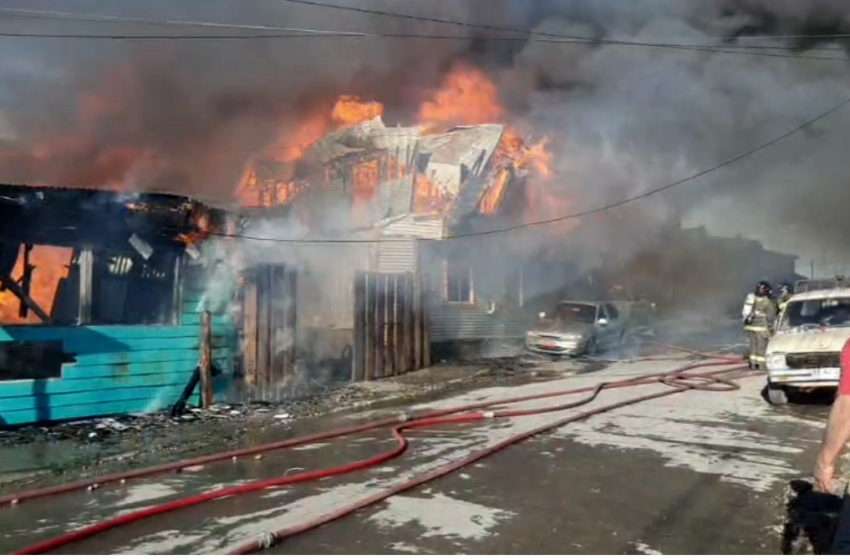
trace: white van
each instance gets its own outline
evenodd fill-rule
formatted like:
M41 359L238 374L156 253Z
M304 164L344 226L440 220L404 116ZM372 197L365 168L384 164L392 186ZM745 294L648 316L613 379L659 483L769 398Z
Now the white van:
M797 389L837 388L840 376L840 354L850 335L850 288L830 289L809 291L795 295L790 299L778 320L776 333L769 342L766 358L768 377L766 397L771 404L780 405L788 403L789 391Z

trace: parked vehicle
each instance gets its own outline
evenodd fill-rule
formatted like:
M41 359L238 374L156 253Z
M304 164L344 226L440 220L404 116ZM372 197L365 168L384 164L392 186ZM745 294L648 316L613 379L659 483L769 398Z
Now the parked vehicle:
M792 296L778 320L776 332L768 344L766 359L768 379L765 395L769 403L777 405L787 404L790 391L838 387L840 375L840 354L850 335L850 288L805 291Z
M585 355L593 355L597 350L617 348L622 344L625 333L625 322L620 312L615 305L605 302L571 301L561 301L551 313L540 313L537 327L527 333L525 344L527 350L536 353L562 357L575 357Z

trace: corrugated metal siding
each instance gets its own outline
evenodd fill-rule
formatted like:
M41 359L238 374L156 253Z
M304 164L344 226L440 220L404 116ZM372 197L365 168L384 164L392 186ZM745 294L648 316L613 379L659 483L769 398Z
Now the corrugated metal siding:
M477 296L475 304L456 304L444 300L444 276L443 259L438 256L439 250L433 245L424 245L420 250L419 266L426 285L426 304L429 315L430 335L432 342L441 342L465 340L474 341L505 338L522 338L533 322L528 311L522 308L509 309L491 314L488 310L489 302ZM487 272L473 270L473 278Z
M433 216L421 217L409 215L380 228L380 231L387 236L434 240L442 239L444 235L445 218L442 216Z
M401 273L414 272L416 268L416 241L413 239L403 239L399 240L385 240L378 244L377 272L386 273Z

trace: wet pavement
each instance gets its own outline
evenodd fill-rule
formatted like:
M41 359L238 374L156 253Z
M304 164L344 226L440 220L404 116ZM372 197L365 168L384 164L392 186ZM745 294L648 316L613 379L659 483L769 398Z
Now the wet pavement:
M391 379L320 388L312 394L280 403L217 404L209 410L190 410L176 418L161 414L74 422L48 427L32 427L0 432L0 492L4 493L58 484L65 481L168 462L267 443L318 431L339 423L334 418L351 411L400 406L424 397L447 396L472 387L515 384L543 380L548 376L599 369L595 363L558 364L557 372L547 371L548 364L526 359L508 358L483 360L469 364L441 364L427 369Z
M687 392L614 410L527 440L461 471L279 544L271 553L377 554L384 553L665 553L779 553L781 548L789 482L808 475L828 408L819 402L783 409L770 408L760 397L761 379L749 379L735 393ZM321 481L218 500L120 528L56 551L60 553L209 553L221 551L266 532L310 521L515 435L587 409L665 390L660 385L607 390L595 403L570 411L431 428L409 432L410 447L403 456L373 469ZM7 552L85 525L163 502L248 482L347 463L377 454L393 447L387 430L378 430L340 439L143 480L24 503L0 510L0 552ZM553 376L534 383L468 389L408 407L420 410L437 409L504 398L577 388L646 373L668 371L691 360L613 363L584 375ZM365 411L322 421L328 423L368 422L389 412ZM513 405L522 408L559 404L575 396Z

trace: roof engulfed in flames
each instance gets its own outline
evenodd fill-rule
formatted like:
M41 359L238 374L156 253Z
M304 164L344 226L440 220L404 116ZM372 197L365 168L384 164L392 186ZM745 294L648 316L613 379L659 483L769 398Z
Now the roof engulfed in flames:
M508 112L501 104L496 86L484 72L465 65L456 65L439 88L418 109L416 126L390 129L383 124L384 105L349 95L340 96L331 111L304 115L295 130L279 140L283 147L249 163L237 190L240 201L247 207L282 205L321 183L345 184L352 196L352 207L356 211L365 207L380 207L369 215L372 222L387 218L390 213L495 213L499 209L508 186L515 177L524 176L527 192L547 192L547 184L553 179L552 158L546 137L529 144L511 124ZM389 189L411 188L409 207L393 203L389 199L401 200L405 194L385 192ZM339 164L345 160L350 172L341 172Z

